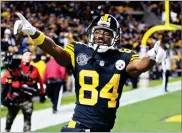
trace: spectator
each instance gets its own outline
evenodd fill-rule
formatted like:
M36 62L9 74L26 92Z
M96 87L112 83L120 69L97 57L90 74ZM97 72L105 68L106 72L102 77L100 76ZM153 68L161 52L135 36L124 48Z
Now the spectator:
M168 54L166 54L166 58L162 63L163 77L163 83L165 92L166 92L168 91L167 87L168 81L171 71L171 60L170 56L169 51L165 52Z
M46 67L44 73L44 75L43 80L46 85L46 92L49 98L50 98L53 105L52 107L53 111L53 113L56 113L57 111L59 97L59 93L62 86L65 86L66 72L66 68L59 65L58 65L53 57L51 57L51 59L47 62Z
M3 95L3 105L7 106L8 110L8 111L5 130L8 132L10 132L13 122L20 109L22 110L24 118L24 124L23 131L26 132L31 131L31 118L33 110L33 103L32 99L35 94L39 93L39 91L37 88L37 83L41 84L40 85L40 102L44 102L45 101L43 85L42 81L38 72L37 68L30 65L31 57L31 53L32 52L27 49L25 49L23 53L22 60L22 61L19 68L17 67L10 70L7 70L3 76L1 81L3 88L2 97ZM19 80L16 79L20 78L19 79ZM21 81L20 79L21 76Z
M44 61L41 59L42 55L42 52L41 51L37 50L38 51L40 51L35 54L37 55L36 56L31 63L33 66L37 67L37 68L39 72L42 79L43 77L43 76L45 69L46 65ZM39 48L38 47L38 49L39 49Z

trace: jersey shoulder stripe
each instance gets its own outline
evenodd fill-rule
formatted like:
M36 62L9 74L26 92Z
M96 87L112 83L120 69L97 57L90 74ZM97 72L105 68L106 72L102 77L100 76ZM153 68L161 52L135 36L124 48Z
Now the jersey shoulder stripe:
M139 60L139 56L135 51L134 54L132 54L130 61Z
M71 57L71 62L74 69L75 67L75 59L74 46L73 44L67 44L65 48L65 50L69 53Z

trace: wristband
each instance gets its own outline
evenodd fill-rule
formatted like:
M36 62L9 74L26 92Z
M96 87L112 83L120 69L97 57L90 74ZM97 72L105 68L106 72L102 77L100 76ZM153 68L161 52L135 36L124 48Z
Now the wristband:
M34 39L33 38L33 42L36 44L34 45L40 45L44 42L45 38L45 36L41 31L40 34L38 38Z

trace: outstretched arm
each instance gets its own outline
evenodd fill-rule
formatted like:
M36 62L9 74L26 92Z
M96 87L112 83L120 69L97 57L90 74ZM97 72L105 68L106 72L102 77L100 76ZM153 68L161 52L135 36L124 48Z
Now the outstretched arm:
M43 51L51 55L52 56L53 56L57 63L61 65L62 66L67 66L71 64L71 58L70 54L67 53L64 49L59 46L50 38L46 36L45 37L45 38L42 44L38 45ZM36 31L35 35L33 35L30 37L34 40L36 39L41 35L39 34L44 34L39 31Z
M135 60L131 62L127 65L126 71L132 76L138 76L142 73L147 71L152 68L155 64L156 62L159 63L160 63L165 59L166 55L165 51L160 47L160 43L161 42L157 41L152 49L148 51L148 56L146 57L144 57L140 60Z
M140 60L133 61L130 63L128 65L126 69L129 74L133 77L138 76L142 73L147 71L152 68L155 64L156 63L155 61L150 59L150 57L145 57Z
M55 43L52 39L47 36L46 36L41 32L39 31L29 23L21 13L17 13L17 14L20 19L21 20L17 20L14 25L14 34L17 34L19 30L29 35L33 39L34 43L40 47L43 51L49 54L54 57L58 64L62 65L63 66L67 66L71 64L71 58L69 54L63 49Z

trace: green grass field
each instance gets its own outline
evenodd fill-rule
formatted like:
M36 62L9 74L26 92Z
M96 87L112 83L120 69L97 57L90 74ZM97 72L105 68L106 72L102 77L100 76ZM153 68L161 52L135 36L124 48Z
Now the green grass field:
M41 104L37 101L34 102L34 111L37 110L39 110L51 107L52 106L49 100L45 100L47 101L43 104ZM75 96L73 95L69 96L63 96L61 104L63 105L66 104L75 102ZM162 84L162 80L155 80L150 82L150 87L151 87L155 86L160 85ZM6 116L7 112L7 108L1 108L1 118ZM181 77L179 77L175 78L169 79L169 83L170 82L180 81L181 79ZM132 86L124 86L123 92L124 91L128 91L132 90ZM19 114L22 114L21 110L20 112L19 110Z
M172 123L166 122L165 123L165 118L169 117L167 116L177 115L181 114L181 91L177 91L163 96L161 96L147 100L133 104L125 106L119 108L117 112L117 117L115 125L112 131L117 132L180 132L181 130L181 123L177 122ZM62 126L66 124L67 123L62 123L64 124L61 124L42 129L35 131L38 132L59 132Z

